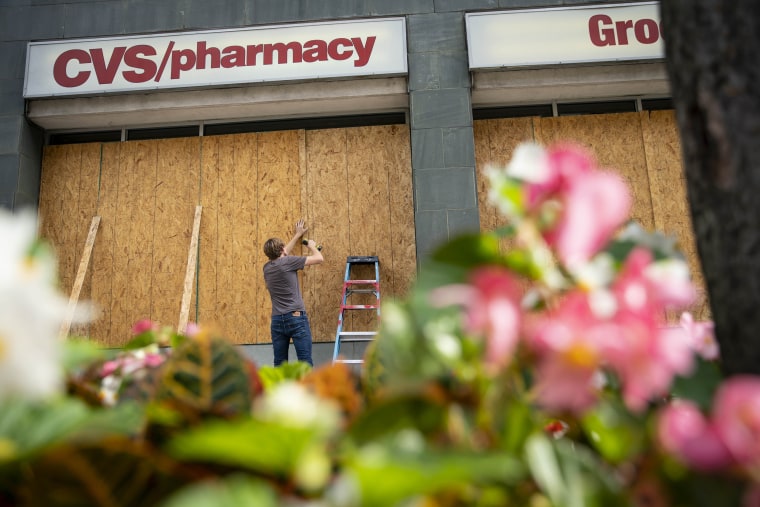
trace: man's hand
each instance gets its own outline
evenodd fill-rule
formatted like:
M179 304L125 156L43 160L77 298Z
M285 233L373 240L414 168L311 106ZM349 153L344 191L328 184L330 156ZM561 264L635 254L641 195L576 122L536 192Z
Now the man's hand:
M296 231L295 236L298 238L303 237L304 235L308 230L309 229L305 226L305 222L304 219L300 219L296 224Z

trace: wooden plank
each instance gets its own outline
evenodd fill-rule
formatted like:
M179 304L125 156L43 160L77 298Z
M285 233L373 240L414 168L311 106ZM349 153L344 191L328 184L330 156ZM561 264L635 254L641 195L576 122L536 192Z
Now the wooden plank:
M196 263L198 252L198 245L202 210L202 206L196 205L192 230L192 234L188 251L187 264L183 286L179 318L179 322L177 328L177 333L185 333L188 321L190 301L196 272Z
M293 235L295 222L302 217L306 219L311 235L317 226L310 217L304 213L307 205L302 199L305 184L303 175L301 139L303 135L302 130L285 131L261 133L258 140L258 162L257 169L258 205L255 253L249 274L249 283L255 290L253 297L257 307L256 322L257 334L255 343L271 343L270 325L271 309L271 301L263 279L263 266L268 260L263 252L263 245L270 237L278 237L287 243ZM307 310L311 316L309 289L309 273L301 272L298 277ZM304 252L299 244L292 253L297 256ZM312 272L315 268L309 268L305 271Z
M65 339L68 335L69 331L75 312L83 282L88 268L92 250L100 221L100 216L96 216L92 218L90 227L83 251L80 263L69 300L65 317L61 325L59 336L61 340Z
M201 177L200 202L204 209L204 219L201 224L199 240L200 244L198 270L198 309L197 322L204 327L217 327L217 275L219 268L218 261L219 229L218 225L219 207L219 151L223 141L227 136L202 137L201 158Z
M638 221L645 228L650 230L654 227L654 223L645 154L641 132L641 125L637 113L619 113L613 114L557 117L553 118L540 118L542 138L537 140L545 146L561 142L573 142L590 150L595 156L600 167L608 168L622 176L630 187L633 198L632 218Z
M346 129L326 129L306 131L306 149L308 169L307 183L314 208L310 226L318 228L320 242L324 245L324 262L318 266L309 274L310 282L315 289L309 296L313 305L311 324L314 341L329 341L334 339L336 330L346 258L349 254L351 245L349 234L348 218L346 133Z
M192 223L186 218L192 215L198 196L198 172L194 169L198 164L198 144L201 138L177 138L158 140L158 150L155 189L155 202L153 244L151 267L151 319L162 324L174 324L179 310L183 287L187 249L187 244L191 237Z
M474 130L478 203L482 231L492 231L507 224L507 220L496 207L488 201L488 194L490 186L486 174L487 167L504 168L511 160L515 149L522 143L533 141L534 131L534 118L516 118L485 120L474 121ZM510 246L510 241L504 240L501 245L502 250L507 250Z
M72 246L82 244L87 236L91 217L97 215L97 211L99 195L98 187L102 153L102 143L89 143L81 145L80 168L79 184L77 206L77 215L73 219L72 228L76 231L75 242ZM79 298L91 300L92 270L88 270L80 288ZM88 336L90 332L90 322L74 322L70 330L70 334L76 336Z
M349 255L358 256L377 256L383 266L381 273L381 289L385 284L389 290L392 286L389 276L392 272L393 262L390 217L390 198L389 175L391 167L387 153L388 145L392 143L390 126L352 128L346 129L347 190L349 209L349 232L350 242ZM376 311L351 311L344 322L346 331L356 331L375 330L379 324ZM359 265L352 269L352 276L357 279L375 279L374 265ZM350 304L371 305L377 304L374 294L356 294L351 296Z
M392 249L391 259L380 259L380 266L382 283L381 288L382 299L391 296L403 296L411 286L416 277L416 251L414 217L410 134L408 125L394 125L389 127L384 154L388 169L388 177L390 220L390 242Z
M228 335L232 342L238 344L247 344L256 343L258 329L255 326L257 310L254 305L256 285L258 273L253 274L256 253L254 241L256 237L257 219L257 176L258 142L259 134L250 133L234 137L234 183L232 201L233 220L231 261L233 273L230 298L231 310L227 313L228 321Z
M104 346L108 341L111 328L111 311L113 303L114 257L116 231L119 178L119 170L121 143L103 143L99 182L97 214L101 217L101 221L92 254L92 270L91 299L95 307L95 317L90 326L90 339Z
M698 320L711 319L705 283L697 250L695 237L693 231L688 201L685 176L682 163L680 139L673 111L646 111L640 113L642 132L646 154L654 218L656 230L676 238L680 249L686 257L698 294L698 300L689 309Z

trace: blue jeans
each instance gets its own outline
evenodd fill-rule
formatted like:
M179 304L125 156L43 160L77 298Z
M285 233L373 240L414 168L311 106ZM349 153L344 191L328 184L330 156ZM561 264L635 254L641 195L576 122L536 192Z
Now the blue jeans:
M312 355L312 335L310 329L309 321L305 311L301 311L299 316L293 316L293 312L285 314L273 316L271 322L271 333L274 355L274 367L284 362L288 362L288 351L291 338L299 361L306 362L313 366Z

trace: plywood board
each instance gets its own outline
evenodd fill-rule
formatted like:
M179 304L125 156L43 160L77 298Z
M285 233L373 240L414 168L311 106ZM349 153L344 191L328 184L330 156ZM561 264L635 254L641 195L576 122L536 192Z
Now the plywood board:
M677 238L679 248L686 256L694 281L698 288L699 298L689 310L700 320L710 319L710 313L704 278L698 256L686 191L686 184L682 161L681 144L673 111L640 112L642 131L645 147L656 230L668 235Z
M119 192L117 208L114 265L114 298L112 308L112 327L109 344L116 346L124 345L130 338L129 331L134 323L142 319L151 318L152 265L157 162L159 141L134 141L124 143L121 151Z
M224 145L224 139L218 136L201 138L201 155L200 202L203 208L203 219L201 223L198 270L197 276L198 284L197 322L205 327L219 329L218 316L218 285L217 276L219 268L218 248L219 240L219 194L220 176L219 157L220 145Z
M195 207L198 194L198 151L199 137L156 140L157 151L155 185L155 209L153 215L153 243L151 265L150 317L154 322L174 327L180 308L186 264L188 243L190 240Z
M314 273L310 273L315 289L310 295L313 306L311 325L315 341L329 341L335 338L346 257L350 249L348 200L346 196L348 175L346 148L346 129L307 130L306 137L306 147L308 171L307 183L314 208L312 218L312 224L319 233L318 237L324 248L323 253L325 260Z
M381 284L382 297L391 296L402 296L406 294L416 277L416 249L414 219L410 138L410 133L408 125L394 125L386 127L386 141L382 157L386 162L388 172L390 236L388 241L391 246L391 259L381 258Z
M69 300L65 317L60 327L59 338L62 340L68 338L72 322L75 316L79 302L82 287L84 283L86 273L88 272L89 264L100 220L100 216L95 216L92 220L84 247L76 277Z
M486 174L489 167L498 170L504 170L512 158L515 150L521 143L534 142L534 124L538 118L518 118L479 120L474 122L474 130L478 203L480 218L481 231L493 231L506 225L507 220L494 204L490 203L488 197L490 186L488 178ZM506 250L511 244L505 238L502 242L502 249Z
M92 340L104 345L108 344L111 331L111 316L113 293L115 236L116 232L115 227L117 213L121 143L106 143L102 144L98 197L98 215L101 216L101 221L93 250L92 268L91 300L95 307L96 317L90 325L90 331L89 335Z
M232 242L232 262L233 278L231 288L231 308L227 315L228 321L228 334L234 343L256 343L258 330L255 324L257 309L254 304L256 291L255 285L258 281L258 273L253 272L254 265L257 218L257 199L258 187L257 182L258 134L244 134L233 137L234 173L234 182L232 198L233 219Z
M552 118L540 118L540 137L536 140L546 146L563 142L576 143L588 149L595 156L600 167L611 170L621 175L629 185L633 198L633 207L631 216L646 228L651 230L654 226L646 160L638 113L612 114L558 117Z
M381 286L386 285L391 288L386 275L392 272L393 263L390 222L390 188L389 184L390 162L385 155L389 143L393 143L387 127L361 127L347 130L347 192L349 207L349 223L350 255L364 256L368 255L377 256L387 269L381 271ZM375 330L379 324L376 313L372 311L351 311L351 319L346 319L346 330ZM357 279L375 279L374 267L370 265L358 265L354 271ZM350 304L371 305L376 304L376 298L370 294L356 294L351 296Z

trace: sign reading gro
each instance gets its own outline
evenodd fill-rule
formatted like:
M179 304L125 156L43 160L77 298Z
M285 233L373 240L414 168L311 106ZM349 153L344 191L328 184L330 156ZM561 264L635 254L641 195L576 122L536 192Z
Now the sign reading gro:
M631 4L617 4L561 8L475 13L467 14L466 19L469 59L471 69L632 60L663 59L664 53L657 1Z

